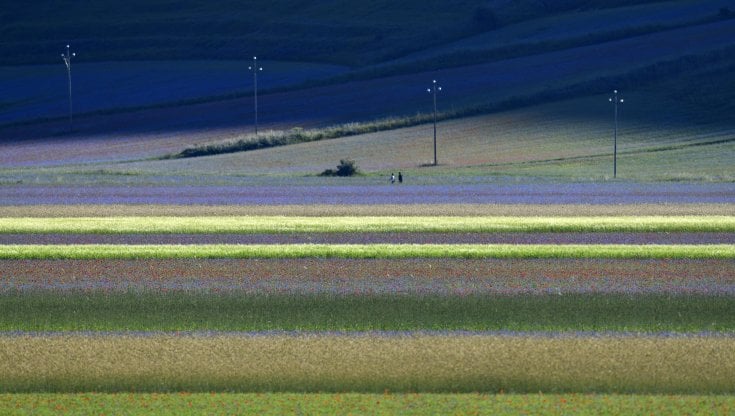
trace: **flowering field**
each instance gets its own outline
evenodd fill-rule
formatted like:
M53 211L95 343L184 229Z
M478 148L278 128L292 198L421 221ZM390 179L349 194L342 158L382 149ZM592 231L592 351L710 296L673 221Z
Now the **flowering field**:
M553 259L381 259L305 259L193 259L79 260L3 260L0 264L0 293L18 292L69 291L85 293L104 292L191 292L196 291L251 295L389 295L531 295L584 293L702 295L732 295L735 291L735 262L731 260L709 260Z
M0 218L0 233L61 233L122 234L173 233L205 234L228 233L267 233L271 234L308 233L423 232L473 233L480 232L492 233L503 232L633 232L735 232L735 216L702 216L558 217L486 217L482 216L466 217L419 216L403 217L381 216L377 217L365 216L310 217L286 216L148 217L84 217L62 218Z
M6 206L85 205L203 205L288 206L321 205L320 210L326 206L345 205L355 210L363 210L373 204L403 206L395 209L407 215L416 215L428 205L492 205L497 204L522 206L528 204L562 206L558 210L566 209L570 205L605 205L610 215L622 215L615 210L619 204L635 209L640 205L702 205L727 206L728 215L732 215L735 201L735 183L627 183L623 182L543 184L535 183L486 183L486 178L469 178L467 184L457 177L438 178L436 183L389 185L386 177L368 177L351 179L348 183L332 178L283 179L268 177L247 179L248 186L243 186L243 178L238 178L236 183L225 186L199 186L173 179L173 183L146 185L101 186L99 177L92 176L85 179L91 182L72 186L63 185L43 186L10 185L0 187L0 201ZM193 181L200 182L208 180L197 176ZM673 215L665 207L663 215ZM493 215L491 210L483 215ZM634 210L630 215L639 215ZM300 215L298 210L292 215ZM452 183L446 184L448 178Z
M628 206L420 205L419 212L396 206L283 206L223 207L121 206L64 208L32 207L23 215L23 207L0 207L0 393L0 410L21 414L92 409L101 412L134 413L163 408L192 413L256 412L272 404L270 411L329 413L333 409L373 413L477 412L512 413L524 408L559 414L582 412L671 412L731 411L735 386L735 236L731 204L677 205Z

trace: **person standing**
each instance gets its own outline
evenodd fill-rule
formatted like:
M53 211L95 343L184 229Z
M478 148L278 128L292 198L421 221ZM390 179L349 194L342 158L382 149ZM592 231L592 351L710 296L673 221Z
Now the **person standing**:
M401 172L399 172L398 175L398 180L399 184L403 182L403 177Z
M390 183L393 184L395 183L395 177L393 173L391 173L390 178Z

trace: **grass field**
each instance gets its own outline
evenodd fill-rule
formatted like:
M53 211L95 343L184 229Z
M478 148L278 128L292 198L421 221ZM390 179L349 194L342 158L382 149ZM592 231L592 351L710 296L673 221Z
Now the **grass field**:
M677 294L553 293L542 295L491 295L377 294L363 293L355 295L262 293L253 295L243 295L231 290L188 288L177 290L132 290L125 292L95 289L93 285L88 289L28 291L8 291L0 295L0 329L9 333L75 331L205 331L344 331L529 331L666 333L735 332L735 301L732 296L722 295Z
M389 392L376 394L338 393L306 394L287 393L181 393L94 393L62 394L44 393L0 395L0 411L10 415L48 415L69 412L77 414L122 413L130 415L147 415L153 412L160 414L198 415L204 413L213 415L236 414L256 414L260 415L305 414L365 413L374 415L474 414L515 415L521 412L555 415L619 414L640 415L653 413L703 415L731 413L735 407L735 399L725 395L618 395L596 394L477 394L396 394Z

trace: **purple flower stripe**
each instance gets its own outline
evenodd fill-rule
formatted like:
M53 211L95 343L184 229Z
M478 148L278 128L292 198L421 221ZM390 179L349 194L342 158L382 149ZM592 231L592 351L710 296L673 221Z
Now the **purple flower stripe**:
M261 186L144 186L128 187L106 186L0 186L0 205L80 204L153 204L208 205L276 205L309 204L434 204L469 203L496 204L623 204L658 203L735 203L735 183L667 184L609 183L533 184L496 184L490 183L455 185L407 185L395 186L385 185L365 183L360 185L320 186L297 185Z

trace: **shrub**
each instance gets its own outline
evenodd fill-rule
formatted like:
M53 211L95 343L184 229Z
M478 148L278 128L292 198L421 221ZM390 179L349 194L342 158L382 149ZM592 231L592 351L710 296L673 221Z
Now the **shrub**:
M358 169L356 165L354 160L348 159L341 159L339 164L336 170L331 169L327 169L319 175L322 176L340 176L344 177L348 176L352 176L358 173Z

